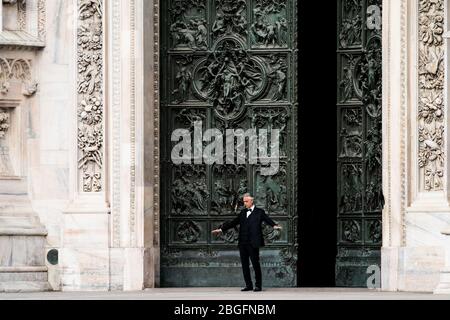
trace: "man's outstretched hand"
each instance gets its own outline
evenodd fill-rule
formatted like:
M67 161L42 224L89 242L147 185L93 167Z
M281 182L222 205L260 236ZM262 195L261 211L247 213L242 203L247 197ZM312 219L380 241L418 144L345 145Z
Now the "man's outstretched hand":
M279 231L283 230L282 226L278 225L277 225L273 227L275 231L276 230L280 230Z
M212 234L217 236L221 234L222 232L222 230L220 229L215 229L217 230L213 230L212 233Z

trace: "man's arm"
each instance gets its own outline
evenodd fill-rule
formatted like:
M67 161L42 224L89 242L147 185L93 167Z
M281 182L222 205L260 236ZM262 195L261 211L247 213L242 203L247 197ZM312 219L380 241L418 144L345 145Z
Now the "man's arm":
M224 223L221 227L222 231L225 232L239 225L240 221L240 213L234 220L227 222Z
M281 230L282 228L281 226L277 224L266 214L264 210L262 210L262 221L266 222L266 223L272 227L277 230Z
M230 229L231 229L239 225L240 221L240 213L234 220L227 222L224 223L219 229L213 230L212 234L217 234L224 233Z

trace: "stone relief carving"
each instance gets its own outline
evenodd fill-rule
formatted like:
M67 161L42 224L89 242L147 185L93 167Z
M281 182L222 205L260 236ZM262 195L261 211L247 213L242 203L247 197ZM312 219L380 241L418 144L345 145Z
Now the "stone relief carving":
M4 145L4 141L6 137L6 134L10 127L10 116L9 112L5 109L0 109L0 176L6 176L10 174L9 159L9 153L8 146Z
M35 48L43 48L46 35L46 0L36 0L32 1L20 0L1 0L0 5L5 6L3 9L3 15L7 14L7 20L3 19L3 24L0 29L10 31L4 44L11 48L20 50L24 47ZM26 34L26 40L22 37ZM12 39L13 44L9 43Z
M33 96L37 91L38 87L38 83L33 79L31 69L31 65L30 61L23 59L8 59L0 57L0 94L7 94L9 91L11 85L11 81L17 80L22 82L22 94L28 97Z
M27 6L26 5L26 0L20 0L18 4L18 26L20 30L25 30L26 28L27 11L26 10Z
M99 192L103 190L102 179L104 143L103 142L103 88L103 43L102 4L102 0L79 0L78 4L79 20L79 24L77 32L78 58L78 138L79 158L78 162L82 184L82 191L87 193L94 192Z
M0 109L0 177L4 176L3 177L12 175L13 171L11 167L11 163L9 151L9 147L6 144L6 136L11 124L10 113L7 109Z
M421 190L430 191L438 191L443 190L444 184L443 178L444 174L445 153L444 148L445 143L444 136L445 131L443 106L444 104L443 94L444 82L444 44L443 40L444 26L444 4L443 0L419 0L419 91L418 122L419 151L418 160L420 171L422 177L420 186Z
M47 0L38 0L38 36L41 41L45 41L46 33L46 10L45 1Z
M8 130L10 126L9 120L10 120L9 112L7 112L7 110L0 109L0 139L4 139Z

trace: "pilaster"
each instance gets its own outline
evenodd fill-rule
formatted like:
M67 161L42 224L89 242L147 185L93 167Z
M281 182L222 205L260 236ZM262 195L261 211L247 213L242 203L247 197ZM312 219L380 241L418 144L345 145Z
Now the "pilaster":
M79 0L73 0L73 5L75 9L72 29L74 42L73 61L77 62L72 70L73 78L73 86L72 93L75 104L70 115L72 125L71 130L71 149L70 183L71 203L63 212L61 260L61 285L63 291L91 290L106 291L110 289L109 242L110 220L110 210L107 197L106 152L106 146L108 142L106 138L105 119L107 115L105 105L105 70L104 66L105 54L105 5L104 0L96 0L88 2Z

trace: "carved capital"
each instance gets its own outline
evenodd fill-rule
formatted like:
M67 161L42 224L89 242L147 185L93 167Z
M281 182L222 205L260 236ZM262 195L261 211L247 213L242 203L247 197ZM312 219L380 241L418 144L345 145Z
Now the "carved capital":
M31 97L36 93L38 88L38 84L33 78L31 70L31 62L27 60L23 59L9 59L0 57L0 94L5 95L9 93L10 88L13 81L22 82L22 94L27 97Z

